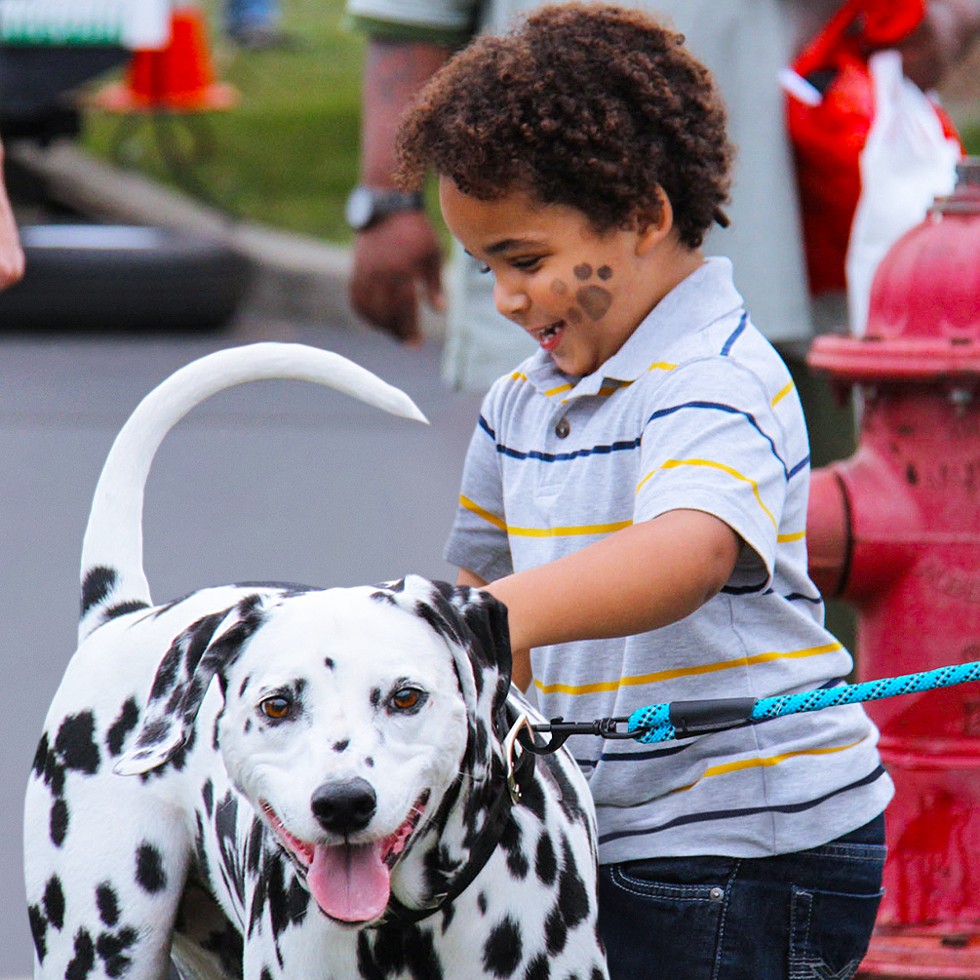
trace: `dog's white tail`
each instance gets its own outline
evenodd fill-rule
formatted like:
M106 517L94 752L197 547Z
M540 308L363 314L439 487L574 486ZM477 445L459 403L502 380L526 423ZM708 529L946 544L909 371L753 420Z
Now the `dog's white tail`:
M340 355L300 344L260 343L209 354L177 371L143 399L115 439L98 482L83 543L81 568L82 600L79 636L80 642L110 614L151 603L149 587L143 569L142 524L144 489L155 452L170 429L195 406L222 390L251 381L280 379L305 381L326 385L394 414L424 422L426 418L404 392L380 380L377 376Z

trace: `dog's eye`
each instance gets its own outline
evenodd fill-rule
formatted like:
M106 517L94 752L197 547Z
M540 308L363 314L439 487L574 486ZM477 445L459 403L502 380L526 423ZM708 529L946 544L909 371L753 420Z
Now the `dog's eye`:
M280 721L285 719L290 714L292 703L289 699L281 695L274 695L263 700L259 705L260 709L265 716L271 720Z
M410 711L421 706L424 699L424 695L422 691L413 687L403 687L395 692L391 697L389 702L392 708L398 711Z

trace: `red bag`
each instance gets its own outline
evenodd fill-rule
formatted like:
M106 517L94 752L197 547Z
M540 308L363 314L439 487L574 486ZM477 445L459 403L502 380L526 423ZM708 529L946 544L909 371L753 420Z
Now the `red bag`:
M866 59L874 51L895 46L920 24L925 14L925 0L847 0L821 32L799 55L788 74L787 125L795 156L810 293L845 290L845 260L852 221L860 193L859 157L867 137L874 112L873 83ZM956 139L956 130L947 115L936 105L946 135Z

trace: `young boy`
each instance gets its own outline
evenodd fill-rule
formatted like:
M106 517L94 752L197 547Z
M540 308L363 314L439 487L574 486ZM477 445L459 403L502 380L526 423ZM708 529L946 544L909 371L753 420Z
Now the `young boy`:
M416 188L430 169L438 176L441 210L452 232L494 277L496 307L537 340L540 350L490 390L468 452L458 514L446 551L464 583L485 587L508 607L517 684L531 684L546 715L578 720L627 715L646 704L686 699L767 696L835 684L851 670L851 656L822 628L823 603L807 575L805 532L809 472L806 427L789 372L745 311L726 259L704 259L700 242L727 199L730 156L724 113L708 72L682 46L683 39L635 10L571 3L541 9L505 38L484 37L460 53L430 82L406 117L399 138L402 183ZM876 753L876 730L859 707L799 715L656 747L578 736L570 743L595 795L600 831L600 925L613 977L724 980L853 975L867 946L878 905L884 849L882 813L893 789Z

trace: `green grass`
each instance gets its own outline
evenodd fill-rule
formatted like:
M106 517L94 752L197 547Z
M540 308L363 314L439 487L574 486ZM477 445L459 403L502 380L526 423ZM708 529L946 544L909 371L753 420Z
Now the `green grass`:
M241 94L239 105L228 111L168 118L119 117L92 108L86 112L82 144L95 155L134 168L168 184L184 188L230 212L253 221L338 242L350 241L350 233L343 221L343 202L357 175L363 38L343 26L343 0L283 0L283 28L301 42L296 50L240 51L222 37L217 0L208 0L200 6L209 19L213 66L220 81L232 84ZM159 146L159 135L174 139L178 149L168 154Z

